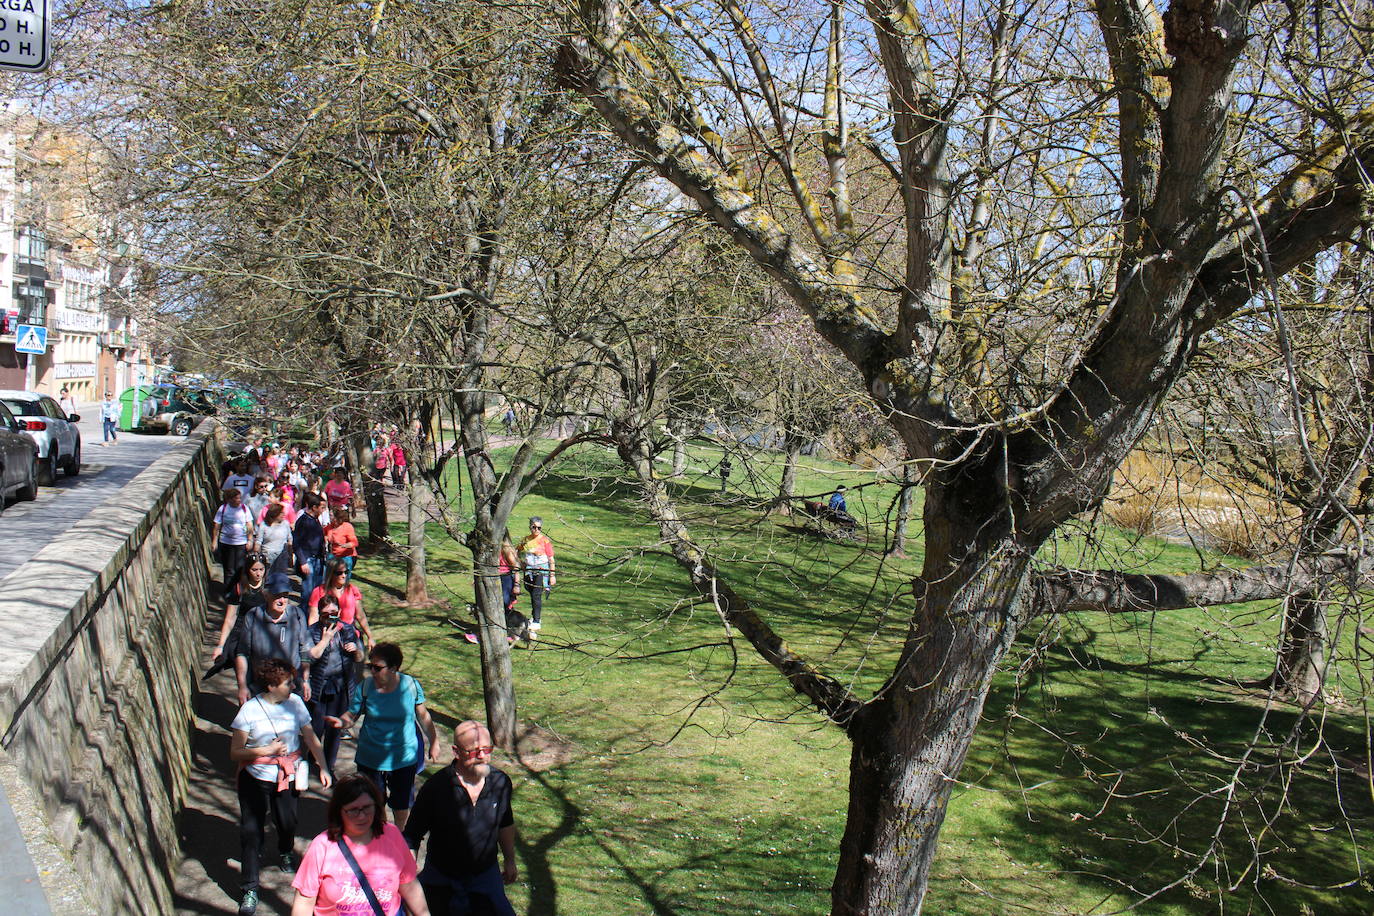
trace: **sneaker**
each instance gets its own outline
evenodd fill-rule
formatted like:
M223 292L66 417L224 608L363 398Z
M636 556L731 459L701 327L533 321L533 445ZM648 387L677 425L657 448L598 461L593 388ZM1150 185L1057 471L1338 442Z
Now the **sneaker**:
M294 873L299 866L300 862L299 858L293 851L289 851L281 855L280 866L282 871L289 873Z
M530 621L528 626L531 631L537 631L541 629L541 623L538 621Z
M239 916L253 916L256 912L259 900L257 889L251 889L244 892L238 911Z

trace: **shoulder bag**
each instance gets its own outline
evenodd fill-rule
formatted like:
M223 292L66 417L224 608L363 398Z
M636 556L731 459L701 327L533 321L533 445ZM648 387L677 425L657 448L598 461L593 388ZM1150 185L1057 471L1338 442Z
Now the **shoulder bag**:
M366 876L361 869L342 836L335 842L350 867L361 889L374 912L375 916L387 916L380 903Z

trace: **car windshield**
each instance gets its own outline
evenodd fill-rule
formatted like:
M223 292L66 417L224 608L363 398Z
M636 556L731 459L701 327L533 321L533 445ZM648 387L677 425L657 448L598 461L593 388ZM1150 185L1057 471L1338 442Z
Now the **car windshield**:
M42 412L41 407L37 401L22 400L14 398L4 398L3 402L15 415L22 416L41 416Z

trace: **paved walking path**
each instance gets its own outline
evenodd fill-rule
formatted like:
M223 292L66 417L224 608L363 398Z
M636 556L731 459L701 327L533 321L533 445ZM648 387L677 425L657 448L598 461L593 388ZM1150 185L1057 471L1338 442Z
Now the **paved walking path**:
M236 914L241 893L239 883L239 809L235 788L236 766L229 761L230 724L237 712L236 683L231 672L222 672L203 682L196 704L196 724L187 798L180 822L184 858L176 877L175 903L178 914ZM288 915L295 892L290 885L293 876L279 869L273 828L269 825L260 872L260 916ZM324 830L327 795L312 778L312 788L299 798L296 852L303 853L310 839ZM208 669L222 619L222 606L213 607L205 632L201 671ZM343 741L335 771L346 774L353 771L354 742Z
M102 446L98 404L81 408L82 468L79 476L70 477L60 470L54 486L40 486L37 499L31 502L11 502L0 517L0 579L4 579L42 549L122 489L124 485L172 447L186 441L178 436L120 433L118 441L110 446Z

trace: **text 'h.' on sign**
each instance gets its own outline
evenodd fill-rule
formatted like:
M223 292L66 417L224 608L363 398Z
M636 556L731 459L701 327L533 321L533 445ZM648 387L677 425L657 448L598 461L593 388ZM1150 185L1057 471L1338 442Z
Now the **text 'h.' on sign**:
M27 71L40 71L46 69L49 63L49 0L0 0L0 68Z

